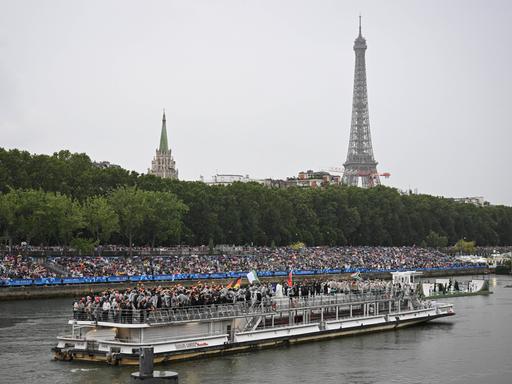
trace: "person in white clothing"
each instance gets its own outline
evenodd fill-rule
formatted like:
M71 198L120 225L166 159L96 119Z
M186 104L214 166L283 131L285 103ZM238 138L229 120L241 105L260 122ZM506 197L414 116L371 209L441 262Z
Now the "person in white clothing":
M107 300L106 299L103 303L102 308L103 313L102 314L103 321L108 321L108 315L111 308L110 302Z
M279 283L276 285L275 292L276 297L283 297L283 287L281 283Z

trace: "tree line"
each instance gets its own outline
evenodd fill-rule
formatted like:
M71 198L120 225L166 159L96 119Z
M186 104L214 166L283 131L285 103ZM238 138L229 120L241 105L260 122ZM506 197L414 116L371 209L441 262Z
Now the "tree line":
M320 189L304 189L300 188L272 189L253 183L235 183L229 186L209 186L201 182L191 182L163 179L118 168L103 168L95 166L87 155L61 151L52 155L32 155L24 151L0 149L0 229L5 241L19 242L26 241L32 244L61 245L84 242L147 245L152 246L182 244L194 245L219 244L287 245L298 241L310 245L377 245L390 246L411 245L444 246L464 239L475 241L479 245L512 245L512 207L500 206L479 207L456 202L450 199L425 195L402 195L395 189L382 186L370 189L336 186Z

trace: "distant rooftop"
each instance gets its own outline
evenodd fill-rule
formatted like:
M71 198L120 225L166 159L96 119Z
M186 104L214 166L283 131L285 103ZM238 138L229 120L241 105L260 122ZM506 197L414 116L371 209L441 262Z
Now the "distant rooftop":
M103 161L97 162L96 161L92 163L95 167L103 169L112 168L121 168L121 166L116 164L111 164L111 163L107 161Z

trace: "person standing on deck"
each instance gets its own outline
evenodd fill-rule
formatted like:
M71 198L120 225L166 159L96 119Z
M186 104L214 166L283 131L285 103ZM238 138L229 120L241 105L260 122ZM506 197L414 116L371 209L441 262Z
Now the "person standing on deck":
M110 302L108 300L104 300L102 307L102 320L104 321L108 321L108 317L111 306Z
M114 298L111 305L111 308L113 312L113 316L114 322L119 323L120 321L120 314L121 316L120 309L120 305L118 301L119 299Z

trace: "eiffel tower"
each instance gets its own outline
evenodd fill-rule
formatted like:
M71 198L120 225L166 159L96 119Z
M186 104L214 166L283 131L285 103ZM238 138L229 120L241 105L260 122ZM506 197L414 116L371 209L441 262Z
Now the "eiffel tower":
M377 163L374 158L370 132L366 75L365 54L367 47L366 41L363 37L361 31L361 16L359 16L359 34L354 43L355 59L355 68L351 127L349 144L346 162L344 164L344 170L342 180L343 184L354 186L358 186L361 178L361 186L364 188L372 187L380 184L380 179L377 170Z

